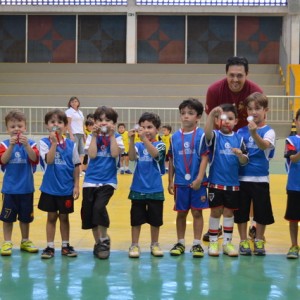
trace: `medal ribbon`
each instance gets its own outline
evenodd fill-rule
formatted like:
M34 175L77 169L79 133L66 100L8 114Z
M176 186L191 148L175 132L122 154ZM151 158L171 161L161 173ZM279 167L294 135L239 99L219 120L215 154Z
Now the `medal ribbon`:
M99 148L101 148L101 144L102 144L106 147L108 147L108 146L110 142L110 137L108 137L104 134L105 135L100 134L97 138L97 144Z
M190 146L191 153L188 161L186 155L186 154L184 146L184 131L182 128L181 134L182 144L183 154L184 164L186 172L186 174L190 174L190 166L192 161L194 148L194 144L196 132L196 128L195 127L193 131L192 140Z

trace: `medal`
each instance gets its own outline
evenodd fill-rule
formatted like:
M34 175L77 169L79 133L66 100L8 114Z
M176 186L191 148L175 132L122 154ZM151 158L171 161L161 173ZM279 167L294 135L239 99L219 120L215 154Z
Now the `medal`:
M247 119L248 122L254 121L252 120L254 119L253 116L248 116Z
M185 180L189 181L191 179L191 175L187 173L188 174L185 174L184 178L185 176Z

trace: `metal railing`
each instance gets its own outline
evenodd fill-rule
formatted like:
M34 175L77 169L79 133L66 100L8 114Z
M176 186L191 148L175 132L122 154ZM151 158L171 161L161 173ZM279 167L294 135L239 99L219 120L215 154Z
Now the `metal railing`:
M173 131L178 129L180 126L179 113L178 108L159 108L147 107L149 108L141 107L114 107L119 114L118 121L126 124L127 128L133 128L142 113L146 111L156 112L162 120L162 124L168 124L172 126ZM9 110L18 109L25 113L27 120L27 133L30 135L43 135L48 134L44 124L44 117L46 113L55 107L48 107L42 106L38 107L26 106L22 107L14 106L0 106L0 114L1 118L0 127L0 135L6 134L5 116ZM269 111L267 117L268 123L285 124L290 124L292 121L294 113L294 101L297 96L268 96L269 102ZM95 111L96 107L80 107L80 109L86 117L86 115ZM206 120L206 114L204 113L200 121L200 126L203 127ZM60 109L65 111L67 107L57 107Z

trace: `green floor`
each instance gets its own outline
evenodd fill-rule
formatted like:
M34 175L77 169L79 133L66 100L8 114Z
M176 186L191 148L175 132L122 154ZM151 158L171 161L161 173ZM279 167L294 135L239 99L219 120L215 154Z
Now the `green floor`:
M112 252L110 259L102 261L94 258L90 252L82 250L77 258L60 257L59 251L54 259L46 260L41 260L38 254L21 253L15 248L12 257L0 257L0 299L6 300L15 299L114 299L122 300L129 299L176 299L180 300L195 299L259 299L299 299L300 291L300 260L288 260L282 255L268 255L264 257L247 257L231 258L222 255L218 258L208 257L207 255L202 259L193 259L189 253L181 257L172 257L167 254L162 258L152 258L148 252L143 253L140 259L129 259L126 252Z

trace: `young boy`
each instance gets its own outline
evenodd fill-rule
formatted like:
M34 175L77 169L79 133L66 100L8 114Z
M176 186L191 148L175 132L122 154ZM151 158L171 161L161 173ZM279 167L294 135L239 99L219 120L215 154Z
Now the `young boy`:
M23 112L17 111L10 111L5 118L5 122L8 134L11 135L9 139L3 141L0 146L0 158L1 168L4 174L2 189L3 197L3 203L0 218L3 222L3 228L4 242L1 248L1 256L10 256L12 253L12 239L13 223L16 222L17 216L20 223L20 227L22 239L20 249L32 253L37 253L38 249L34 245L29 239L29 227L34 218L33 213L33 203L34 183L33 174L38 163L39 159L39 152L35 142L29 139L24 135L26 130L26 118Z
M299 200L300 194L300 178L299 174L300 168L300 108L296 113L295 123L297 130L297 135L289 136L286 140L285 153L287 172L288 170L288 176L286 190L287 188L287 203L285 215L285 219L289 221L289 229L291 241L291 246L287 254L287 258L294 259L299 257L298 230L298 223L300 220L300 204Z
M248 119L248 125L238 130L238 133L243 137L249 157L249 162L246 166L241 166L239 172L240 190L239 209L234 212L235 218L235 222L237 223L240 237L239 253L242 255L250 255L252 254L249 242L247 239L247 223L249 220L250 206L252 201L253 205L254 220L256 221L256 235L254 241L254 254L262 256L265 255L264 240L264 232L267 225L274 223L270 196L269 179L269 161L274 156L275 142L275 131L269 126L265 124L266 114L268 110L268 100L266 96L257 91L246 98L245 102L247 107Z
M89 162L83 184L83 198L81 211L82 223L82 229L92 229L95 244L93 252L94 256L100 259L107 259L110 254L110 238L107 233L110 222L106 207L117 186L117 164L119 156L125 148L121 136L115 132L118 115L113 108L103 106L96 109L94 116L95 123L93 132L87 139L85 147L89 156Z
M91 133L92 133L94 125L94 120L91 119L91 117L85 121L85 134L87 138ZM88 162L88 156L89 155L85 154L83 159L82 168L82 172L86 173L85 172L87 168ZM89 116L92 114L87 115Z
M204 109L202 104L196 99L191 98L183 101L179 106L180 118L182 124L182 128L174 133L171 139L169 173L169 183L168 190L171 195L175 195L175 204L174 208L177 212L176 224L177 236L178 241L170 251L171 256L178 256L184 253L185 249L185 241L186 221L189 210L191 210L193 221L194 240L191 250L193 257L204 257L204 252L201 243L201 237L203 229L203 219L202 210L208 207L207 195L206 188L207 184L206 169L208 161L207 150L205 144L204 131L196 126L201 117ZM175 179L173 183L174 175Z
M164 255L158 242L160 226L163 224L163 207L164 195L162 181L161 177L165 172L164 164L165 160L165 144L155 139L158 133L161 123L159 115L145 111L140 118L138 123L140 127L136 130L141 141L134 144L135 132L134 130L129 131L130 142L129 147L129 159L136 162L135 170L131 187L130 188L129 198L131 201L131 226L132 243L129 249L129 257L137 259L140 255L139 238L141 230L141 225L145 223L149 223L151 227L151 245L150 247L152 256L160 257Z
M60 230L62 241L61 254L68 257L76 257L77 253L69 243L70 231L69 214L74 212L74 202L79 196L79 170L80 160L76 146L74 141L63 137L63 134L67 128L68 120L66 114L62 111L58 109L54 109L45 114L45 123L46 127L49 132L49 137L41 138L40 145L41 165L44 171L44 175L40 189L41 194L38 206L39 209L47 212L46 234L47 240L47 246L41 254L41 258L46 259L50 259L54 257L55 253L54 241L57 221L59 218L60 224Z
M129 168L129 159L128 155L129 147L129 139L128 132L124 123L119 123L118 126L118 132L122 137L124 145L125 148L123 153L121 154L120 163L120 174L132 174L131 170Z
M168 154L170 146L172 134L171 135L172 129L173 128L169 125L165 125L163 126L162 127L162 133L161 138L162 142L166 145L166 156L165 167L166 171L168 171L169 165L169 156Z
M208 254L211 256L219 256L218 233L219 224L221 215L223 215L223 227L224 231L223 244L223 253L232 257L239 256L231 242L234 223L233 211L238 208L239 192L239 180L238 173L240 165L247 164L248 159L242 137L232 131L237 122L237 112L235 106L231 104L224 104L215 108L209 113L205 129L205 136L209 151L210 166L209 173L209 192L208 196L211 212L209 222L209 245ZM219 126L219 130L213 130L215 126Z

